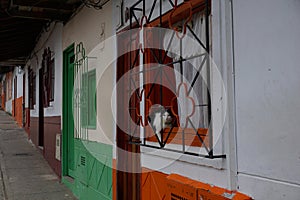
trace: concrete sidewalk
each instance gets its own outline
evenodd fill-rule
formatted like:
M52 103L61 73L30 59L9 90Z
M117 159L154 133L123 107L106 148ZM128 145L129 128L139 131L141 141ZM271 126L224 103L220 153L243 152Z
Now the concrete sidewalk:
M49 200L72 199L76 199L66 187L59 182L59 178L54 173L35 146L28 141L25 131L17 126L15 122L11 117L1 110L0 111L0 200Z

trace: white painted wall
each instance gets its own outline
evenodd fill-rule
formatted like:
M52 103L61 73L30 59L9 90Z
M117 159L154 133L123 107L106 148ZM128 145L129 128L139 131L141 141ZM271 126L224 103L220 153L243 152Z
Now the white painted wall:
M299 100L300 78L299 58L300 48L300 0L263 0L243 1L233 0L234 38L236 78L237 139L239 183L240 190L249 194L256 199L300 199L300 148L299 144L300 138L299 129L300 109Z
M97 95L97 126L96 130L88 129L88 139L91 141L101 142L102 143L113 144L113 135L115 127L113 124L113 120L111 106L111 99L113 87L114 74L113 72L114 64L108 64L112 61L115 49L115 40L108 39L115 33L112 20L114 14L112 11L112 1L110 1L100 10L84 7L63 27L63 49L65 49L74 43L76 49L76 45L82 42L87 56L91 57L88 61L88 70L96 69ZM99 35L104 27L104 35Z
M62 30L63 24L58 22L51 24L47 32L43 32L40 37L33 51L29 60L26 64L27 78L26 84L28 85L28 66L31 66L36 73L36 104L33 110L30 111L31 117L38 117L38 112L39 100L38 102L39 94L39 69L41 68L42 58L43 53L44 49L50 47L50 50L54 52L55 68L55 80L54 101L50 103L50 107L44 109L44 117L53 116L61 116L62 112L62 53ZM28 107L28 100L27 98L26 103ZM27 97L28 97L28 86L27 88Z
M23 70L19 70L17 66L14 71L14 77L18 78L17 79L17 98L22 97L23 95ZM14 89L15 89L14 85L14 81L13 84L13 95L14 93Z
M11 114L12 114L12 99L11 99L7 101L6 100L5 108L6 112L7 112Z

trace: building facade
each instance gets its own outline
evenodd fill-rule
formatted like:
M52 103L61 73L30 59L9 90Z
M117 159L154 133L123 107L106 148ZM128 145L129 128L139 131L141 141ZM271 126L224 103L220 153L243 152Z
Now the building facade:
M299 112L300 108L298 104L299 70L297 59L300 49L298 37L300 33L299 12L300 5L298 1L269 0L251 1L225 0L158 1L120 0L106 2L101 8L82 5L66 23L53 22L41 33L24 69L18 68L2 76L0 87L1 107L13 115L20 126L24 126L29 138L41 151L53 169L79 199L271 199L298 199L300 191L299 156Z

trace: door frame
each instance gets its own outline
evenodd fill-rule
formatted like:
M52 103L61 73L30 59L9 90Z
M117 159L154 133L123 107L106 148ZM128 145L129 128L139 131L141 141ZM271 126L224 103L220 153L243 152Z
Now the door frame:
M38 121L38 128L39 126L38 133L38 146L43 147L44 145L44 109L43 98L44 94L43 83L43 68L40 68L39 71L39 99L38 116L39 120Z
M14 111L13 116L16 117L16 113L17 113L16 107L17 93L17 76L15 76L14 79L14 96L13 100L14 98L13 105L13 109Z
M69 66L69 62L68 60L70 56L74 56L75 54L74 55L75 44L73 43L63 51L63 100L62 121L62 176L65 176L74 177L69 161L70 157L70 153L74 155L70 158L73 159L73 163L75 162L75 158L74 153L75 150L74 145L74 123L70 123L70 119L71 119L68 107L69 103L73 103L68 101L70 101L70 100L68 96L68 92L70 88L68 81L70 74L69 69L68 71ZM71 137L72 135L70 131L73 130L73 137ZM71 153L69 150L70 146L72 148Z
M25 127L26 123L26 114L25 105L26 91L25 93L26 89L26 76L24 72L23 77L23 91L22 106L22 126Z

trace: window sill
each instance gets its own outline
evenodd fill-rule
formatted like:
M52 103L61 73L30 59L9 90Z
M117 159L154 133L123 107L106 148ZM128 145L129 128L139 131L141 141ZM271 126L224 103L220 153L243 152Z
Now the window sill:
M212 159L195 156L185 154L174 152L168 151L161 149L154 149L149 147L141 146L141 153L146 156L150 156L157 157L165 158L171 160L182 162L184 162L197 165L202 166L210 167L221 170L225 168L226 165L225 160L224 158L220 158Z

